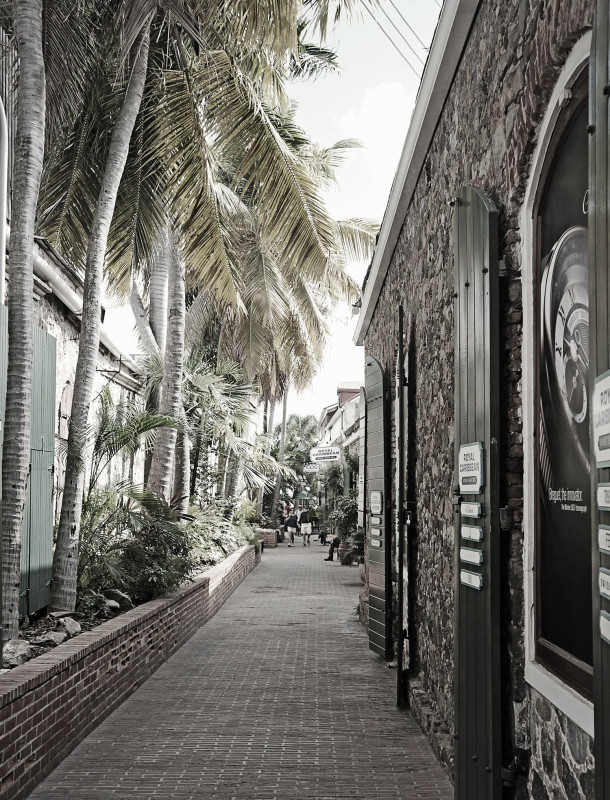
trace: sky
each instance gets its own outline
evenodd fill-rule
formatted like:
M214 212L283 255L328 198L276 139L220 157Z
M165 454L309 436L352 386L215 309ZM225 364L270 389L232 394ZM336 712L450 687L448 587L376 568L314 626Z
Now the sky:
M336 51L341 69L340 75L294 85L290 93L297 103L296 121L319 145L328 146L344 138L357 138L364 147L355 151L338 171L339 186L327 197L328 208L336 219L366 217L381 223L404 143L419 84L419 78L363 8L360 20L342 20L327 39L327 44ZM320 371L307 391L301 394L291 393L288 400L288 413L319 415L324 407L337 401L337 385L343 381L362 381L364 374L364 349L352 344L357 319L345 304L337 312L331 323L331 335ZM404 19L427 48L431 42L440 9L437 0L384 0L383 5L399 33L380 11L378 20L420 75L423 67L419 58L425 61L426 52L406 25ZM352 277L361 285L368 264L355 264L350 270Z

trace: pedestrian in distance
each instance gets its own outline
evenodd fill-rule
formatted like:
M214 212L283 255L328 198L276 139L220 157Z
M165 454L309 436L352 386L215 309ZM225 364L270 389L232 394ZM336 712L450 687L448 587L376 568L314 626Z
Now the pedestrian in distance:
M330 545L328 557L323 560L328 561L333 561L334 550L338 548L341 542L340 537L336 535L332 540Z
M292 513L288 518L286 522L287 530L289 537L289 542L288 546L290 547L294 545L294 537L297 532L298 526L298 522L296 513Z
M309 513L308 509L303 509L300 515L299 520L299 524L301 533L303 537L303 544L304 548L307 544L310 544L310 540L312 528L312 524L310 520Z

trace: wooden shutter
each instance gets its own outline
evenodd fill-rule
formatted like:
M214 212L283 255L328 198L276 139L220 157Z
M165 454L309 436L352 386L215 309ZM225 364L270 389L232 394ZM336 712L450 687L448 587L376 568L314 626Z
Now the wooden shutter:
M610 289L608 277L609 241L608 126L610 79L608 56L610 44L609 0L599 0L596 13L590 71L589 224L589 331L590 377L589 388L592 399L591 423L592 427L591 456L592 494L593 640L594 694L595 729L594 744L596 771L596 799L603 800L610 795L610 600L602 594L602 579L610 569L610 554L602 546L603 526L610 526L610 510L598 508L598 488L603 491L603 484L610 484L610 467L597 467L606 460L599 452L600 431L597 421L599 417L601 393L609 381L607 373L610 369L610 346L608 308L610 301ZM602 505L609 505L602 498Z
M365 377L366 391L366 432L367 474L366 478L368 527L367 532L369 579L369 647L385 659L392 657L391 623L390 549L386 460L388 456L387 441L388 435L385 381L382 367L376 359L367 356Z
M456 605L455 640L456 800L494 800L502 795L501 767L500 680L500 547L498 460L499 422L497 211L491 201L479 190L467 187L460 190L455 200L454 231L455 277L455 476L456 527L455 531Z

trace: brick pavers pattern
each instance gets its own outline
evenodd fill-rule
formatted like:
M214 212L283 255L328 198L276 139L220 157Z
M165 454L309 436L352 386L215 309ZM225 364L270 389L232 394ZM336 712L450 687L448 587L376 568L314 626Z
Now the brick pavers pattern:
M73 751L29 797L36 800L129 800L216 800L372 800L430 798L449 800L454 795L449 780L435 760L429 744L408 713L395 708L395 674L368 649L367 635L358 621L355 609L362 586L357 569L323 561L327 551L314 541L307 549L299 546L265 550L261 564L242 583L213 619Z

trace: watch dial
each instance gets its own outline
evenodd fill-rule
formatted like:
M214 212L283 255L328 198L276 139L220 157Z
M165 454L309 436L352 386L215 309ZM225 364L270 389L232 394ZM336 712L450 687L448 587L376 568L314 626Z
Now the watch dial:
M587 253L588 249L588 236L585 228L575 227L565 232L553 248L548 258L543 278L543 312L542 316L543 360L546 364L547 384L543 392L544 402L547 408L547 420L553 419L552 427L557 434L563 427L571 440L581 463L588 471L588 414L589 330ZM559 449L565 453L569 442L562 442Z

